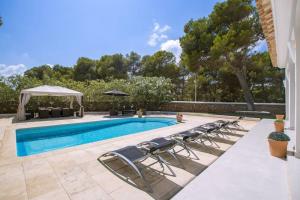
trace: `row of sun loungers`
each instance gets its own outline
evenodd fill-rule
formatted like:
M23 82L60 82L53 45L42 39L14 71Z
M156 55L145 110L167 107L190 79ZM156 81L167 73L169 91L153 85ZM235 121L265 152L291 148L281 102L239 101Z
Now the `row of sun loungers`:
M167 167L173 176L177 176L169 165L167 161L162 158L162 153L166 153L170 155L183 169L185 168L183 164L178 157L177 154L182 151L186 151L189 157L193 154L193 158L199 160L198 156L195 154L189 145L190 142L198 143L204 145L204 141L208 141L211 145L215 145L219 149L219 145L211 138L220 136L227 137L227 133L232 132L232 129L237 129L244 130L244 128L239 125L238 120L232 121L226 121L221 120L211 123L207 123L193 129L168 136L169 137L161 137L140 143L135 146L128 146L123 148L108 152L102 155L98 158L99 162L100 162L111 171L114 173L116 172L106 164L103 160L104 157L115 157L122 160L122 161L133 169L143 181L149 192L152 192L150 185L146 180L142 172L143 168L138 165L144 161L148 158L152 158L157 161L151 164L159 163L162 168ZM180 147L180 150L175 151L175 147Z

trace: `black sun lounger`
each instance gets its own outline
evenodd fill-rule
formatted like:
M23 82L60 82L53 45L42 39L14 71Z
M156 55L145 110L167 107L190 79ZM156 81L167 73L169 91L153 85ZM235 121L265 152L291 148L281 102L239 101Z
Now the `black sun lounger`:
M193 154L196 159L199 160L199 158L192 150L187 144L189 142L195 142L201 139L202 138L202 134L197 132L195 132L192 130L191 130L183 132L174 134L170 136L172 138L177 141L180 145L182 145L185 150L186 148L186 150L190 157L190 154Z
M221 147L210 137L214 137L214 135L219 133L219 127L210 126L204 127L206 126L199 126L201 127L197 127L193 129L193 131L200 134L199 139L202 144L204 144L205 140L210 142L210 144L214 144L219 148Z
M151 188L149 183L146 180L142 172L142 167L138 166L141 162L145 161L146 159L150 157L156 160L161 165L162 169L164 164L165 165L170 169L170 168L165 160L163 159L158 155L149 153L150 152L146 149L137 147L138 146L128 146L123 148L108 152L102 155L97 160L101 163L111 171L115 174L118 174L102 160L101 159L102 157L106 157L111 156L116 157L120 159L127 165L131 167L138 175L143 181L145 185L146 185L150 192L152 192L152 188ZM151 164L152 165L155 163Z
M217 123L221 123L226 124L226 128L229 129L232 127L236 129L243 130L245 130L245 128L240 125L239 122L241 121L238 121L243 118L239 118L239 120L227 121L223 120L219 120L215 122Z
M226 123L216 122L210 122L212 123L207 123L200 126L197 128L202 128L207 129L207 131L211 134L215 133L215 134L219 136L220 135L225 136L223 137L227 136L227 137L229 136L225 133L228 133L233 132L227 128L228 124L226 121Z
M141 146L147 149L148 149L151 154L158 154L166 153L168 154L176 160L181 166L184 170L184 166L176 154L177 153L174 148L177 146L179 146L185 149L185 147L177 141L171 138L167 138L159 137L160 138L151 139L153 140L143 142L138 145L139 146ZM175 174L171 168L170 171L174 174ZM187 148L186 150L188 151Z

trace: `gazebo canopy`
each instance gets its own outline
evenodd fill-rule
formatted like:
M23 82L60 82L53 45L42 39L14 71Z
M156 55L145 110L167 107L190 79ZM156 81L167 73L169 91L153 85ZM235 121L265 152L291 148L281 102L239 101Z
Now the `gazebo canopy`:
M25 89L21 91L21 94L29 94L32 96L82 96L84 95L80 92L66 88L58 86L54 86L44 85L43 86L39 86L34 88L26 89Z
M29 101L31 96L75 96L77 101L80 106L80 112L82 117L83 115L82 102L83 94L80 92L66 88L58 86L54 86L44 85L43 86L39 86L34 88L26 89L22 90L20 94L19 101L18 111L17 116L18 120L25 120L25 106Z

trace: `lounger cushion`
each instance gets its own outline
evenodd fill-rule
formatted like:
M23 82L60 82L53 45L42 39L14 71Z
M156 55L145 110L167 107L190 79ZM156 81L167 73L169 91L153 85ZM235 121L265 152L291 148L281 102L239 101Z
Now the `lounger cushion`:
M168 140L164 138L156 138L150 141L156 143L156 145L154 145L150 146L150 151L151 153L157 150L158 150L162 151L167 150L172 147L172 146L176 144L176 141L172 140Z
M187 140L189 138L194 138L199 137L200 134L196 132L193 132L187 131L185 132L179 133L179 136L180 134L183 138L183 140Z
M129 146L113 151L122 155L132 162L134 162L146 156L147 152L138 148L135 146Z
M207 123L205 124L204 124L200 127L209 127L214 128L212 127L217 127L221 124L219 123Z
M214 123L216 123L220 126L223 127L227 126L232 122L230 121L219 120Z
M202 132L206 133L209 133L215 130L216 128L217 127L213 127L207 126L209 127L199 127L194 130Z

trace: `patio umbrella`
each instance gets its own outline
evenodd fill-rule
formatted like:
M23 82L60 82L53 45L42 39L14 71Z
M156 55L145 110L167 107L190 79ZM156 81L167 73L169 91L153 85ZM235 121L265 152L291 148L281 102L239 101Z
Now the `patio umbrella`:
M124 92L120 91L113 89L115 90L108 91L103 93L106 95L113 96L115 98L117 96L128 96L130 95ZM114 112L115 108L115 105L114 104L116 103L113 103L113 107L112 110L113 108L112 112ZM110 115L114 115L116 114L112 114ZM113 101L115 102L115 100Z

